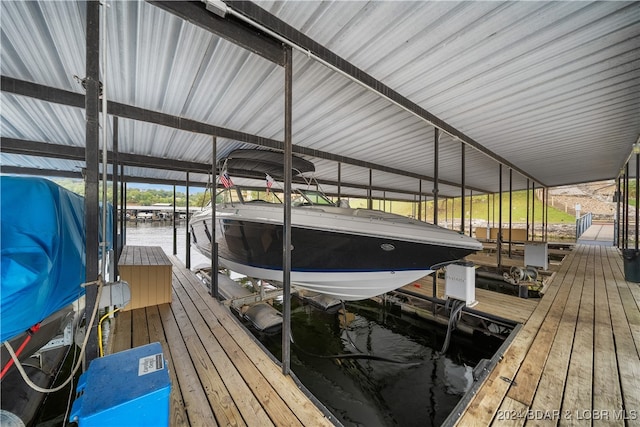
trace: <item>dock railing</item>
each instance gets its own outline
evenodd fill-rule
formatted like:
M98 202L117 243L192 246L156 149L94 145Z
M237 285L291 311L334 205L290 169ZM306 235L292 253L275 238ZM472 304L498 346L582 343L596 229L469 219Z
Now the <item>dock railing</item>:
M592 225L592 214L591 212L584 215L577 219L576 220L576 242L582 234Z

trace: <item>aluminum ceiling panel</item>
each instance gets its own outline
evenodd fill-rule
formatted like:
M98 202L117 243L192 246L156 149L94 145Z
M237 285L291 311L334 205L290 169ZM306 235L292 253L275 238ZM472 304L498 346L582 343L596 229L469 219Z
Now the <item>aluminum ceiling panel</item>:
M212 145L212 136L179 130L163 126L159 126L148 123L119 119L119 151L126 153L132 153L161 158L166 158L204 163L211 163Z
M116 87L108 96L116 101L220 126L268 137L272 136L268 129L272 121L282 122L283 110L282 93L284 74L282 68L234 44L180 19L167 12L145 2L115 2L113 9L107 19L109 26L109 44L112 61L107 76L116 76L113 80Z
M44 2L22 1L2 1L0 5L0 19L2 30L2 47L0 55L0 68L5 75L68 90L79 91L80 86L74 76L84 76L85 64L85 22L86 8L84 2Z
M289 2L259 2L260 6L504 158L550 186L614 177L640 132L640 2ZM106 77L108 99L282 141L284 124L284 69L146 2L112 2L107 10L108 55ZM293 144L421 175L433 175L433 128L421 120L295 50L293 61ZM2 38L0 65L2 75L80 93L82 88L76 77L85 75L85 2L5 2L0 3ZM84 147L84 111L1 93L0 129L2 136ZM209 163L212 137L129 120L120 120L119 144L123 152ZM490 191L498 191L497 163L475 150L467 148L466 183ZM439 167L441 180L461 181L460 142L442 134L440 145ZM374 171L374 185L417 189L417 179ZM343 164L342 181L367 186L369 169ZM318 177L337 180L337 162L319 160ZM219 138L218 158L248 144ZM168 177L166 170L139 170L146 177ZM514 173L514 187L524 188L527 180ZM458 195L460 189L441 187L441 195Z
M640 85L639 42L640 6L631 2L428 2L417 4L398 2L359 3L348 8L343 21L336 20L343 7L338 3L311 2L304 10L274 2L260 5L380 80L463 131L481 143L549 184L554 185L572 178L588 180L607 177L622 162L640 130L637 113ZM363 144L361 150L371 154L370 162L377 154ZM558 163L548 162L550 152Z
M1 112L0 117L0 132L3 137L15 138L43 142L47 142L73 146L84 146L86 121L84 109L70 107L44 102L31 98L23 97L1 92L0 97Z

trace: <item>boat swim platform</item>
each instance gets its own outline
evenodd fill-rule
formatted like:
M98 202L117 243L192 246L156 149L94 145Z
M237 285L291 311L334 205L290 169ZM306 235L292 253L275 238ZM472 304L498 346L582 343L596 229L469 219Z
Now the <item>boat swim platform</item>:
M624 277L623 260L619 250L614 247L594 245L578 245L565 259L546 292L529 317L510 342L498 362L479 385L466 395L444 425L469 426L593 425L624 426L640 425L640 284L627 282Z
M337 423L327 411L320 408L290 376L283 375L281 367L275 363L228 309L209 295L204 285L174 257L169 257L173 263L172 302L121 312L117 316L108 347L108 352L113 353L157 341L161 343L164 355L168 362L171 382L170 405L170 426L213 426L217 425L252 426L286 425L291 426L331 426Z

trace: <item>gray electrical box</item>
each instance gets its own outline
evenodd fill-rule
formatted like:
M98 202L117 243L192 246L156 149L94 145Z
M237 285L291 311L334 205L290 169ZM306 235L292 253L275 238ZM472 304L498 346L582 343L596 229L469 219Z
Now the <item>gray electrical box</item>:
M526 242L525 247L524 262L525 266L539 267L544 270L548 270L548 242Z

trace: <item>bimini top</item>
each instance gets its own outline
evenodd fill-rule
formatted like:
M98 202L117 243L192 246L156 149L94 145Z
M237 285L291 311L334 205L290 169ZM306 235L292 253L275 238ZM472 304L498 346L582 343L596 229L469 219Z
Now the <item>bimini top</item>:
M268 174L276 178L282 178L284 175L284 153L266 150L250 149L239 149L231 152L225 159L227 170L232 174L240 175L250 173ZM292 156L292 163L293 175L299 175L308 172L315 172L315 167L313 163L298 156Z

